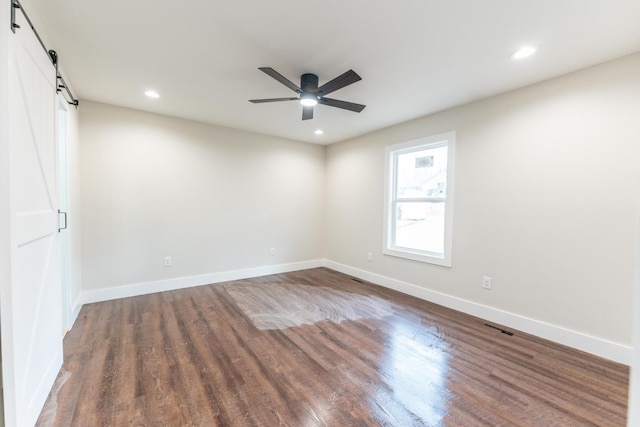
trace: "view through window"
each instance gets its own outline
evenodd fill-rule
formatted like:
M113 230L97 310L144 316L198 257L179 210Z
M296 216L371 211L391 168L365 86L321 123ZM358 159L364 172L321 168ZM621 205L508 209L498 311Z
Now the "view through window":
M452 132L445 134L387 147L387 217L385 221L385 253L437 264L450 266L452 190L451 173L453 147L455 134Z

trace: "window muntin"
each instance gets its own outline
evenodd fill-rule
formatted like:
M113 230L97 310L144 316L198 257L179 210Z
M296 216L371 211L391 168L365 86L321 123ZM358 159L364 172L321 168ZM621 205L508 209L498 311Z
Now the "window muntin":
M386 153L387 167L387 193L385 211L385 240L383 252L387 254L451 267L451 249L453 169L453 156L455 144L455 132L444 134L387 147Z

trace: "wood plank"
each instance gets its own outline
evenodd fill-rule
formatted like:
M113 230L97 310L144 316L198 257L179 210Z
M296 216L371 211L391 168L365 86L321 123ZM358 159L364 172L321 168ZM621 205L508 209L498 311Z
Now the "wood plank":
M488 327L479 319L326 269L320 268L86 305L65 340L65 363L48 404L57 410L42 413L38 426L160 425L175 426L300 426L304 425L351 426L493 426L497 425L530 426L625 426L629 368L516 331L512 337ZM308 321L309 313L297 312L304 309L326 318L286 328L287 322ZM256 314L275 318L254 323ZM286 316L286 322L280 322L275 316Z

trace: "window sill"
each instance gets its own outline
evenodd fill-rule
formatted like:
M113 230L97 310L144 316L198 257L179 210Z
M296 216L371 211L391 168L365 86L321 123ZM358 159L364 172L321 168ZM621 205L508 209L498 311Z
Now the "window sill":
M431 255L424 253L415 251L411 251L407 249L397 249L385 248L383 250L383 254L400 258L441 266L450 268L452 266L450 257L444 256Z

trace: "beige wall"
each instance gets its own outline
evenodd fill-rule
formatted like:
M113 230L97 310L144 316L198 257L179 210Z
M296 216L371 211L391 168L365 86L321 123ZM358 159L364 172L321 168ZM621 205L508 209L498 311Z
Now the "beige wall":
M324 176L324 147L312 145L90 102L83 102L80 111L82 219L82 271L83 291L93 290L279 264L284 264L322 258L321 235ZM164 256L171 256L173 266L163 267ZM276 248L276 256L269 255L271 247Z
M633 279L639 206L637 191L640 180L640 54L631 56L533 86L426 117L328 147L326 165L327 183L325 256L328 260L519 316L627 346L631 344ZM452 269L382 255L384 146L452 130L457 132L456 181ZM493 277L493 291L481 289L482 275ZM367 252L374 253L374 262L367 262Z

